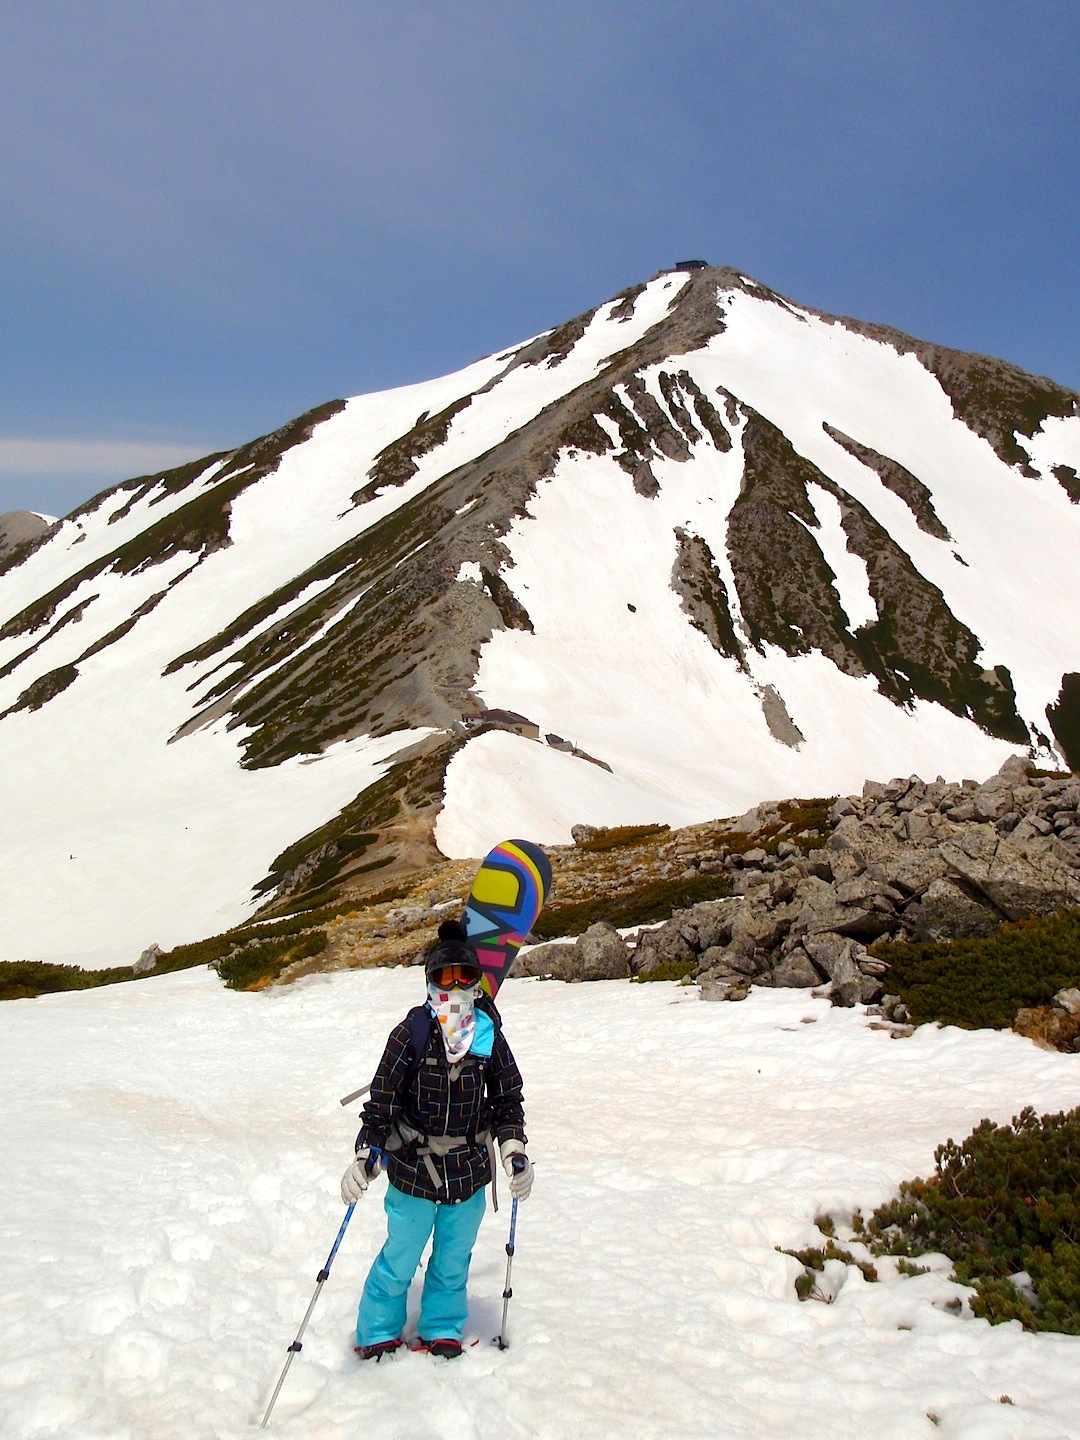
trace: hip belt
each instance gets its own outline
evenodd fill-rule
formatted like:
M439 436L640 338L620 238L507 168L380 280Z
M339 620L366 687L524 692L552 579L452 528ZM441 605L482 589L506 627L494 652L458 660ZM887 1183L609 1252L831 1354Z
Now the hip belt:
M415 1145L414 1153L424 1164L433 1185L437 1191L445 1188L445 1176L440 1176L434 1162L434 1157L444 1157L456 1151L472 1148L474 1144L483 1146L487 1151L491 1175L493 1210L498 1211L497 1183L498 1161L493 1135L490 1129L478 1132L473 1136L427 1135L400 1119L394 1122L385 1148L391 1152Z

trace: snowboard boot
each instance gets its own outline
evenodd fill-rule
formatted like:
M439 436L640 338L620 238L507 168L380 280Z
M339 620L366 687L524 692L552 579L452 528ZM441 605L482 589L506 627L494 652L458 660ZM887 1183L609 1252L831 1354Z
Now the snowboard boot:
M401 1339L394 1339L365 1346L355 1346L356 1351L362 1360L374 1360L378 1362L384 1357L392 1354L401 1347L403 1343Z
M449 1360L459 1358L462 1354L462 1345L460 1341L455 1339L437 1339L429 1342L426 1348L431 1355Z

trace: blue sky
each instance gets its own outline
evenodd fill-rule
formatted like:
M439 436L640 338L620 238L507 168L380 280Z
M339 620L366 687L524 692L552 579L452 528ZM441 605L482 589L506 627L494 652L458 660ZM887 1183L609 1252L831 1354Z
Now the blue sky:
M686 256L735 265L800 302L894 325L921 337L1002 356L1080 389L1080 310L1077 275L1080 18L1075 0L864 0L675 0L369 2L359 0L4 0L0 27L0 511L24 506L61 514L118 479L249 439L323 400L431 377L554 325Z

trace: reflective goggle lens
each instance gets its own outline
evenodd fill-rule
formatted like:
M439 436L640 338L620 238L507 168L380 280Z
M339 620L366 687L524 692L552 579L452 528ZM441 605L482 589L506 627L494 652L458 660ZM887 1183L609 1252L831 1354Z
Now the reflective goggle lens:
M430 977L431 982L441 989L446 990L454 988L471 988L478 984L482 973L475 967L462 964L443 965L432 971Z

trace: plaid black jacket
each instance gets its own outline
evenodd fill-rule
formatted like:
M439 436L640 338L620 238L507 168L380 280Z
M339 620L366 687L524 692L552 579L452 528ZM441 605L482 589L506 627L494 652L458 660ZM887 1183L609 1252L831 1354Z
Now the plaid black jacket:
M442 1182L436 1189L423 1159L416 1154L425 1141L412 1141L388 1154L388 1180L404 1193L443 1203L456 1203L468 1199L492 1177L486 1146L475 1139L478 1134L490 1129L497 1144L512 1137L525 1142L522 1078L502 1030L500 1017L492 1003L482 997L476 1002L496 1023L491 1057L485 1060L468 1054L451 1076L439 1027L432 1016L427 1042L412 1082L408 1076L413 1064L408 1018L392 1029L361 1115L362 1125L356 1145L385 1148L395 1122L401 1120L426 1136L468 1137L468 1145L432 1160Z

